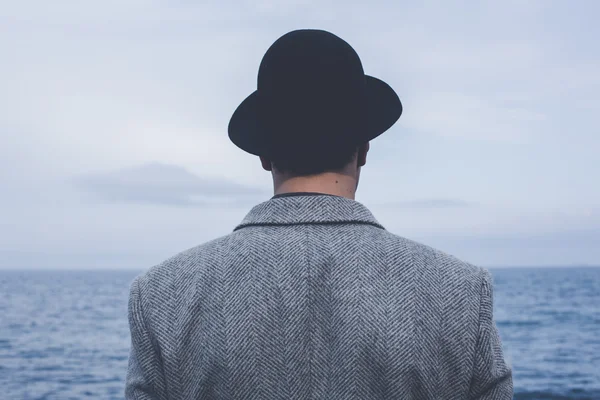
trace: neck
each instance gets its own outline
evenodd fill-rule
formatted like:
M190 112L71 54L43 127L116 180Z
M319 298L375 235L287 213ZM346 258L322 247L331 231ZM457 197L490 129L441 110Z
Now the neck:
M282 176L278 174L274 175L275 195L279 194L303 192L313 192L334 195L348 198L354 200L357 186L357 182L356 177L340 173L328 172L313 176L298 176L290 177Z

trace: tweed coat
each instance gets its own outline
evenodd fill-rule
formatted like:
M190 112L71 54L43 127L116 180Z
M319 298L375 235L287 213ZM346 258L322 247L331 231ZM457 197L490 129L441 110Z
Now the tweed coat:
M513 391L511 369L504 359L500 338L493 318L492 281L489 272L434 249L393 234L383 228L366 207L356 201L338 196L300 196L274 198L254 207L232 233L176 255L137 277L131 286L128 314L132 341L126 384L127 400L232 399L511 399Z

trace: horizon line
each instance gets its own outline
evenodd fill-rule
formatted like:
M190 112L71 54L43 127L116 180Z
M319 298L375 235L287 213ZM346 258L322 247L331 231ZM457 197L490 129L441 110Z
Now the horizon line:
M124 271L136 272L134 271L143 272L149 270L152 266L150 267L139 268L133 267L94 267L90 268L52 267L0 267L0 271L20 272L18 271L37 272L51 271L60 272L75 272L79 271L84 272L104 272L102 271L111 272ZM563 269L594 268L600 268L600 265L588 264L571 264L567 265L486 265L476 265L482 268L489 269Z

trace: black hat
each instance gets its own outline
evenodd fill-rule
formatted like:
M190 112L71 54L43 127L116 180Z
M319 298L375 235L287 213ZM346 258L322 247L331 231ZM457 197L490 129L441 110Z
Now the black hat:
M390 128L402 114L402 105L397 95L389 85L378 79L364 74L361 62L356 52L348 43L331 33L320 30L296 30L283 35L269 48L261 62L258 75L258 89L249 96L238 106L229 123L228 131L231 141L242 149L252 154L264 156L311 149L315 146L331 146L337 143L362 144L378 136Z

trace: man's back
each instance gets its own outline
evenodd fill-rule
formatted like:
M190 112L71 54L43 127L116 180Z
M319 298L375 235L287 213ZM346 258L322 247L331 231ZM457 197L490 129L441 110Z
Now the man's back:
M489 273L443 253L387 232L361 203L341 197L300 195L272 199L255 207L233 233L180 254L145 273L132 284L129 315L133 340L127 386L128 399L452 399L457 398L510 399L513 395L510 369L504 362L501 346L492 316L492 288Z

